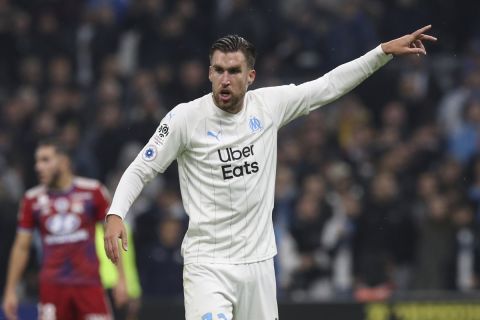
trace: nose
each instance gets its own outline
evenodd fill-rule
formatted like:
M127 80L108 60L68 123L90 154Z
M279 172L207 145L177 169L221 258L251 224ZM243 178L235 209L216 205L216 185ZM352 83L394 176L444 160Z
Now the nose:
M231 81L230 82L230 77L227 71L225 71L221 76L221 83L223 87L226 87L230 85Z

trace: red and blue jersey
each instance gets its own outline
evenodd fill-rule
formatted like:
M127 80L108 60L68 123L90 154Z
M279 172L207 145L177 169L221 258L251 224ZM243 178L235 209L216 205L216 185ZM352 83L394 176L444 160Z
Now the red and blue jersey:
M40 277L40 282L74 285L100 285L99 270L99 265L95 247L95 226L98 221L103 221L109 204L109 196L105 187L97 180L75 177L69 190L61 192L51 190L43 186L38 186L27 191L24 196L19 214L19 231L31 232L36 228L40 231L42 243L42 259Z

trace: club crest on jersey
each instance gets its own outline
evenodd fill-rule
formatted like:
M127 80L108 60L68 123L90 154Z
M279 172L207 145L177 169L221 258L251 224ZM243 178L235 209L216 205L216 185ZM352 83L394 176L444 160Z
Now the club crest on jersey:
M155 159L157 155L157 150L156 146L152 145L147 145L147 146L144 150L142 156L143 160L147 161L151 161Z
M254 133L262 129L262 125L260 121L257 117L253 116L249 118L249 126L252 133Z
M70 202L65 198L59 198L54 201L54 207L57 212L62 213L67 212L70 206Z

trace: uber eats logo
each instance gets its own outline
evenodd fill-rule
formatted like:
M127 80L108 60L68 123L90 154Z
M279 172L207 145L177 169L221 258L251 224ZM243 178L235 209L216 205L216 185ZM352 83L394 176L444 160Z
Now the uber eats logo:
M239 160L245 159L244 163L237 166L230 164L226 164L221 166L224 180L231 179L235 177L239 177L250 174L255 173L259 171L258 162L250 162L246 159L254 155L254 145L250 145L242 148L227 148L217 151L220 161L224 163L228 163Z

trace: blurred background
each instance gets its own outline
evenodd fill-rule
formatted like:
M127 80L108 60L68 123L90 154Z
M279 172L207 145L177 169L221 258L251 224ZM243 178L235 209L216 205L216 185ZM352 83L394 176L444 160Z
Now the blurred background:
M480 276L480 5L477 1L457 0L219 0L213 1L169 0L0 0L0 292L3 292L8 256L15 232L18 203L24 191L36 184L33 155L38 140L55 134L71 149L77 174L101 180L113 192L121 174L150 137L165 114L176 105L208 93L208 50L214 39L234 32L252 41L258 50L256 87L308 81L390 39L395 38L432 23L432 34L440 39L437 44L428 44L426 57L403 57L395 59L347 96L280 130L275 209L273 215L279 251L276 262L280 316L321 313L326 316L352 312L343 319L480 319L480 309L459 317L410 318L394 313L393 303L430 300L479 302ZM182 299L182 260L179 249L188 220L180 199L176 165L151 182L134 205L127 218L133 232L143 303L139 317L146 319L161 309L181 317ZM22 288L23 303L35 303L38 260L31 259Z

